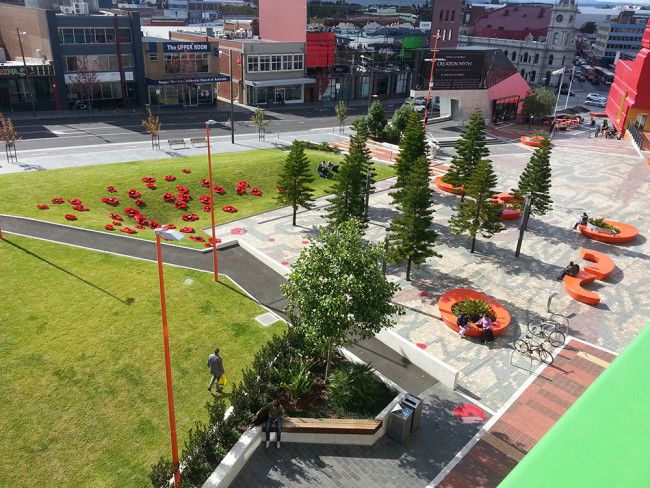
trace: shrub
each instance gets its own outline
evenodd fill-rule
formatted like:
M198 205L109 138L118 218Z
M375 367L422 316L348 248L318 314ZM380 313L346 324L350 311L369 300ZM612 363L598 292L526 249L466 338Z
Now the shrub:
M188 431L188 438L183 447L181 459L185 459L185 466L182 472L183 485L186 486L187 482L201 486L220 462L229 450L233 443L229 445L223 445L219 435L221 431L217 428L212 428L225 424L223 417L216 426L207 426L200 422L196 422L194 426Z
M385 126L382 136L382 141L394 144L399 144L401 136L401 131L391 123L390 123Z
M174 470L174 466L171 460L162 456L161 456L157 463L152 465L149 475L152 485L156 488L168 488L169 481L173 476Z
M367 120L366 116L360 116L351 124L351 128L357 132L362 131L367 133L368 131L368 127Z
M364 406L374 404L381 391L382 386L373 375L371 366L366 364L359 364L345 363L330 374L329 381L329 392L333 405L343 410L358 410Z
M457 316L464 314L472 322L478 321L482 316L486 314L493 320L495 319L495 315L488 302L483 300L464 300L457 303L452 306L452 312Z
M278 369L279 384L282 389L288 393L292 400L297 401L301 399L303 395L313 388L315 380L311 372L312 362L307 360L301 356L291 358L286 365Z
M607 223L603 218L599 218L593 219L590 218L588 222L597 227L619 233L620 231L618 228L612 225Z
M303 145L304 149L312 150L331 153L339 154L342 152L339 148L331 146L326 142L316 143L309 141L300 140L299 142ZM283 149L290 150L290 146Z

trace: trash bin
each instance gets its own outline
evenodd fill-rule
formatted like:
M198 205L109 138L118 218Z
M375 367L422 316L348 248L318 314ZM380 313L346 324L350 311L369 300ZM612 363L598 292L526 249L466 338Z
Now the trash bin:
M413 414L414 410L410 407L399 404L389 413L388 436L392 439L398 442L403 443L407 440L410 434L412 427Z
M401 404L403 407L407 407L413 410L413 419L412 423L411 432L414 432L419 427L421 418L422 410L422 399L414 395L406 394Z

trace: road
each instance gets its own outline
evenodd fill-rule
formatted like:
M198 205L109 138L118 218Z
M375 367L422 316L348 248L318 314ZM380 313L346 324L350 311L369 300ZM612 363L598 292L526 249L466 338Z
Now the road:
M586 96L590 93L596 93L607 98L609 93L609 86L601 84L597 85L593 85L587 81L581 82L576 79L575 78L570 91L575 95L569 97L568 107L580 105L592 111L604 111L604 107L584 105ZM558 110L563 109L566 103L567 95L561 95L558 105ZM568 79L565 79L565 85L568 85Z

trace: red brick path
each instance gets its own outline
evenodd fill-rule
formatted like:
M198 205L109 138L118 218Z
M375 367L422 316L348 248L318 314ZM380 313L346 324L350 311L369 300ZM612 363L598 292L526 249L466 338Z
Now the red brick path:
M437 486L441 488L489 488L497 486L555 423L561 416L602 372L616 356L572 339L556 358L553 364L547 367L524 391L506 411Z

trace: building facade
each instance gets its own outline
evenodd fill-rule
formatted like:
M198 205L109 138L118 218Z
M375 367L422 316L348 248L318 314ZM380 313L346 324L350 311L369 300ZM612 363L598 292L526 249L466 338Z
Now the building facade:
M306 42L307 22L307 0L283 0L280 2L276 0L259 0L259 23L260 37L265 40L285 42Z
M562 0L552 7L550 19L546 32L546 36L535 37L530 31L523 40L512 37L517 37L510 33L508 38L490 37L485 37L473 35L462 35L459 39L459 46L485 47L501 49L527 82L536 84L553 85L559 83L560 76L551 74L562 67L572 67L576 52L575 27L575 18L578 10L574 0Z
M463 0L433 0L432 4L431 39L429 46L434 47L436 34L439 30L440 36L438 40L438 47L443 48L451 48L456 47L462 21L463 13Z
M646 24L650 16L650 11L624 11L614 20L599 24L596 42L594 47L593 54L600 63L612 63L616 57L617 53L626 57L634 57L641 47L641 43L644 33Z

